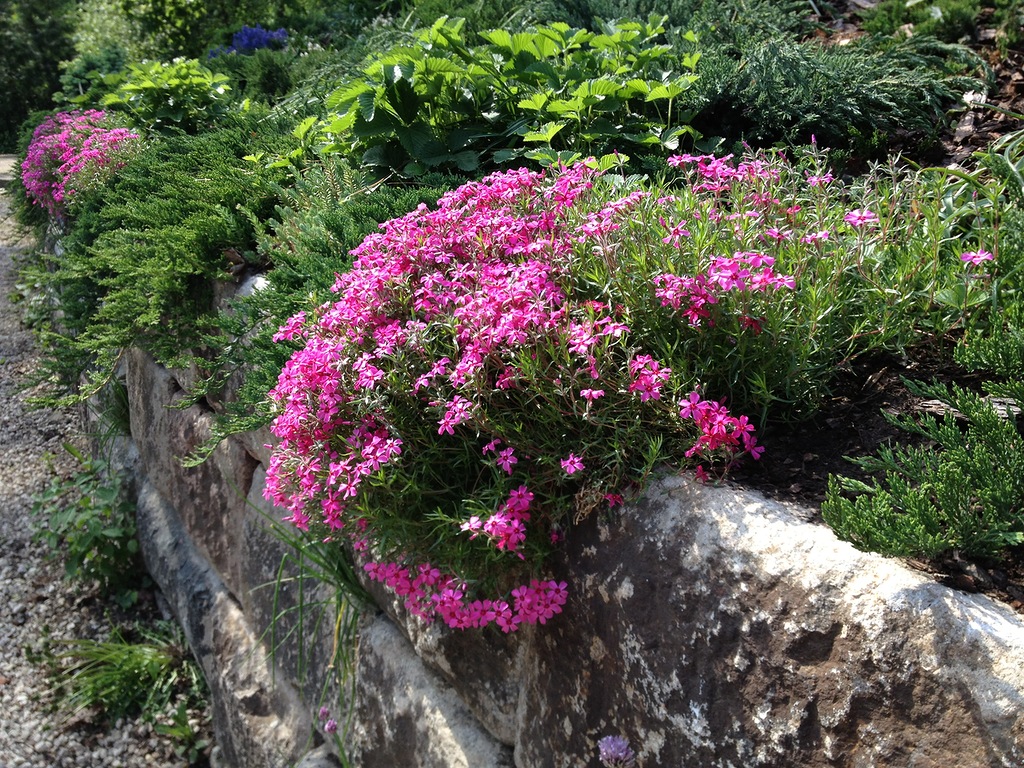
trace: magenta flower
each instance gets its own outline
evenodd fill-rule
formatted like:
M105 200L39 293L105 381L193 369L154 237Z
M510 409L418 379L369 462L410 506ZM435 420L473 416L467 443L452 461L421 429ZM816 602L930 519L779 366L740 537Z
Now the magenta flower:
M879 221L877 214L868 209L855 209L844 215L844 220L853 227L866 227L875 224Z
M506 472L510 475L514 472L512 468L518 461L514 454L514 449L510 447L501 450L496 461L497 464Z
M604 396L605 392L601 389L583 389L580 393L581 397L589 401L592 401Z
M571 475L586 468L580 457L571 452L566 459L561 460L561 465L566 474Z
M22 165L22 179L27 195L35 205L43 206L52 217L61 218L66 214L68 205L79 192L121 167L127 159L133 147L138 145L139 135L126 128L106 127L106 113L97 110L77 111L59 112L45 119L35 130Z
M970 264L974 266L979 266L986 261L990 261L994 258L993 254L984 250L965 252L961 254L960 258L962 262Z

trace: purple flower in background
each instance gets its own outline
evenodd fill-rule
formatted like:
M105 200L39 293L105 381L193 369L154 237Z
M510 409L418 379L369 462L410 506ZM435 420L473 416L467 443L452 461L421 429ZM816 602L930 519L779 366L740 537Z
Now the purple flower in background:
M255 27L243 26L241 30L233 34L231 46L214 49L209 52L209 59L220 55L232 53L248 54L260 49L267 48L281 49L287 45L288 37L288 32L283 28L273 31L264 29L259 23Z
M599 758L606 768L635 768L635 757L627 739L619 736L606 736L598 741Z

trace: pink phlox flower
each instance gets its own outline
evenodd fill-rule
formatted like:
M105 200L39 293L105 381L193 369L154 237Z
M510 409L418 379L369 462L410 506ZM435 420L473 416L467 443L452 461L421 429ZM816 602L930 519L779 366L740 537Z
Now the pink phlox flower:
M980 266L981 264L994 258L993 254L985 250L963 252L959 259L966 264L970 264L974 266Z
M446 375L451 361L448 357L443 357L435 362L427 373L420 376L416 381L413 388L413 392L417 392L422 388L430 386L435 377Z
M664 229L667 231L667 235L661 239L664 244L670 244L676 248L681 247L681 241L691 236L690 231L685 228L686 221L684 219L673 225L669 225L662 217L659 221Z
M824 186L832 182L834 178L830 171L819 175L812 175L808 172L804 171L807 176L806 181L809 187L813 187Z
M306 320L306 312L300 311L286 322L273 337L273 342L279 342L283 340L291 340L298 336L306 337L309 334L302 330Z
M560 461L562 468L567 475L571 475L578 471L584 470L585 466L581 458L573 453L570 453L567 458L563 459Z
M655 296L661 300L662 306L668 306L677 311L681 310L691 326L697 327L710 317L709 306L717 303L718 299L709 291L706 276L688 277L665 273L655 277L653 281L655 285Z
M495 381L495 388L503 390L512 388L520 377L521 373L515 366L507 366L498 376Z
M468 521L464 522L460 525L460 530L464 532L470 532L471 534L470 538L472 539L476 538L483 529L484 524L482 519L478 516L472 515Z
M811 245L828 240L830 237L830 232L827 230L821 230L801 237L801 242L805 244L811 244Z
M497 465L510 475L513 473L513 466L518 463L518 459L514 454L514 450L511 446L500 451L496 460Z
M605 391L601 389L584 389L580 391L580 396L589 401L595 400L605 395Z
M642 403L652 399L660 399L660 391L662 387L671 378L671 369L663 366L650 355L637 355L629 361L629 370L633 380L629 388L629 392L639 392Z
M855 209L844 215L844 221L854 227L865 227L876 224L879 220L877 214L868 209Z
M509 511L504 504L483 523L482 530L486 533L498 550L515 552L519 546L526 538L526 528L525 521L523 516Z
M770 239L777 241L782 241L789 240L792 236L792 230L781 230L775 227L770 227L765 232L765 236Z
M615 338L621 337L629 332L629 327L625 324L614 320L610 317L605 317L597 319L596 325L599 329L600 335Z
M375 354L367 352L359 356L352 364L352 369L356 372L357 377L353 387L357 390L364 389L369 390L374 388L378 382L385 376L385 372L373 364L372 360L375 360Z
M567 339L570 351L577 354L586 355L596 343L598 338L594 332L593 322L588 321L583 323L570 323L567 335Z
M534 494L530 491L526 485L521 485L520 487L511 491L508 501L506 503L509 509L512 513L523 517L523 519L528 519L529 516L525 514L529 508L534 498Z

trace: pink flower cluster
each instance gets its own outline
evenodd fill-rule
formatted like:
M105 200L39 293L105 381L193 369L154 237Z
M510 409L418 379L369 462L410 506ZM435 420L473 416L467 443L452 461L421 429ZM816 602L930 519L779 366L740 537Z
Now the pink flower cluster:
M686 453L687 458L696 456L706 459L715 458L715 454L725 450L727 455L733 455L741 450L748 453L755 459L759 458L765 449L758 445L754 433L754 427L746 416L733 417L719 402L703 400L697 391L690 393L680 404L680 418L691 419L699 426L700 434L696 442Z
M778 170L761 159L746 160L734 165L730 162L733 158L732 154L721 157L710 155L693 156L688 153L667 158L670 166L683 168L693 166L700 181L693 187L695 191L703 191L720 192L729 189L734 180L747 181L758 179L772 179L778 177Z
M698 326L711 317L710 307L718 302L724 292L765 292L769 290L792 289L796 286L793 276L779 274L774 271L774 258L761 253L751 252L739 252L730 257L713 257L705 272L692 276L680 276L672 274L660 274L654 278L655 294L661 301L663 306L668 306L684 315L691 326Z
M100 110L60 112L46 118L35 130L22 165L22 181L28 195L36 205L43 206L52 217L59 218L65 215L68 204L76 193L95 181L105 172L115 170L124 164L127 151L140 138L138 134L126 128L111 128L106 125L106 114Z
M577 396L589 413L614 397L631 399L647 408L678 390L670 368L630 342L629 312L612 299L579 290L580 258L615 259L618 232L641 205L665 211L672 198L655 202L643 191L586 210L596 173L581 163L552 175L520 169L494 175L445 194L434 211L425 206L385 224L355 249L353 269L336 277L333 301L285 322L276 337L304 342L286 365L270 395L278 411L272 429L280 441L272 456L265 493L298 528L320 525L328 536L349 536L361 550L380 557L366 566L367 574L405 599L409 610L426 619L437 617L454 627L479 627L493 622L506 631L548 619L560 611L567 597L566 584L534 579L497 599L477 600L468 580L416 560L393 544L382 548L372 495L426 452L469 442L481 457L481 488L502 501L488 514L458 512L452 533L520 561L539 550L530 543L556 540L558 523L547 511L534 509L535 495L547 499L578 490L586 477L603 469L582 449L547 456L520 442L528 432L503 432L493 409L507 408L511 394L529 398L544 387L565 400L562 412L571 417ZM663 274L659 290L676 292L676 309L714 301L722 292L779 289L791 279L775 274L771 257L753 252L713 258L707 270L685 286ZM701 401L700 415L679 420L680 429L697 432L700 459L732 459L743 450L757 455L749 422L731 419L720 404ZM402 431L410 417L422 425Z
M568 598L568 586L566 582L534 580L511 591L511 601L486 599L467 600L466 585L428 564L422 564L414 570L395 563L370 563L363 567L372 580L383 583L397 595L404 598L406 608L412 613L428 621L436 616L450 627L459 629L480 628L493 624L506 633L514 631L522 624L543 624L561 611Z

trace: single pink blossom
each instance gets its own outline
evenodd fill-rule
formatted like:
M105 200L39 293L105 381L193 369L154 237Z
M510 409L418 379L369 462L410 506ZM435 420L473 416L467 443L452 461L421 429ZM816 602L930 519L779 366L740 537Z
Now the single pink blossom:
M571 475L586 468L580 457L571 452L566 459L561 460L561 465L566 474Z
M994 258L993 254L984 250L965 252L961 254L960 258L962 262L970 264L974 266L979 266L986 261L990 261Z
M877 214L868 209L855 209L844 215L844 221L854 227L864 227L876 224L879 220Z

